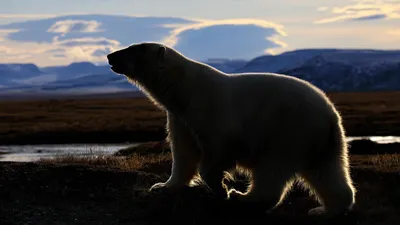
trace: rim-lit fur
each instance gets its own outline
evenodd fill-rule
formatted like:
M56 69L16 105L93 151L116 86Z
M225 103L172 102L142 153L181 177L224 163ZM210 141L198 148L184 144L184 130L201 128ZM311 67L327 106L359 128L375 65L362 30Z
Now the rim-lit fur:
M172 174L166 182L153 185L151 191L163 188L175 189L189 184L199 174L204 183L216 194L222 197L236 198L240 201L261 204L267 209L272 209L281 203L294 180L301 181L323 206L310 210L310 214L336 215L351 209L355 201L355 190L350 175L348 153L342 121L340 115L332 103L323 92L307 82L293 77L278 74L264 73L227 74L202 63L189 59L174 49L157 43L140 43L115 52L107 56L116 73L123 74L136 85L156 104L167 112L167 132L173 155ZM221 181L225 173L236 168L245 171L251 175L251 183L246 194L233 190L228 191Z

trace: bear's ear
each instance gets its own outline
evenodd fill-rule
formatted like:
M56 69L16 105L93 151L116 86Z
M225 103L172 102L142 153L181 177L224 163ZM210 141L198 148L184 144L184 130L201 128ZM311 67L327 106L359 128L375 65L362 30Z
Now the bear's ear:
M166 51L166 47L164 46L160 46L158 49L158 53L157 51L158 55L159 60L160 59L164 59Z

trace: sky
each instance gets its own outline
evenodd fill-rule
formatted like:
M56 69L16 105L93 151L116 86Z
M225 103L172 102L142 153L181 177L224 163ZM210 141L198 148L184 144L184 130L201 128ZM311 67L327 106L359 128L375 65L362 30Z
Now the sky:
M209 0L197 1L175 0L47 0L0 0L0 63L19 62L30 62L45 66L69 63L73 61L86 60L98 62L102 60L107 52L126 46L130 42L123 37L104 32L105 28L112 30L115 25L109 21L101 23L95 20L55 21L47 27L39 27L38 23L13 26L7 26L10 24L67 15L101 14L146 17L171 17L185 19L195 23L183 24L177 22L154 25L154 27L163 28L154 32L154 39L186 51L190 56L200 59L207 57L207 43L211 43L208 49L218 49L209 57L225 57L229 54L236 56L231 58L247 58L256 57L260 54L278 54L285 51L306 48L356 48L379 49L400 49L400 0L282 0L276 1L254 0ZM141 39L136 39L131 41L146 41L153 38L144 35ZM86 36L76 36L73 32L85 33ZM229 41L221 40L225 33ZM240 45L245 42L252 42L252 45ZM81 44L72 47L72 42ZM125 26L119 30L130 29ZM136 32L141 27L135 26ZM199 43L197 47L193 47L195 43ZM255 51L256 47L263 51ZM219 43L215 37L220 37ZM27 34L27 30L34 30ZM235 46L241 46L234 50ZM198 41L203 39L204 43Z

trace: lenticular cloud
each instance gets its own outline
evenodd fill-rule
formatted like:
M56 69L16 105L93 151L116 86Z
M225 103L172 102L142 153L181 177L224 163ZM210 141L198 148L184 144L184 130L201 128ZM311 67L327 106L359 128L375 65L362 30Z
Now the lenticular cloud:
M0 59L0 63L15 62L25 62L34 63L40 66L47 66L59 64L67 64L78 61L89 61L95 63L104 63L106 55L110 52L134 43L146 41L153 42L161 42L177 49L184 54L197 60L206 60L210 58L222 58L249 59L285 46L283 42L279 41L279 37L286 35L282 26L263 20L242 19L226 20L196 20L167 17L144 17L101 15L69 15L0 25L0 46L6 46L7 49L0 47L0 52L4 53Z

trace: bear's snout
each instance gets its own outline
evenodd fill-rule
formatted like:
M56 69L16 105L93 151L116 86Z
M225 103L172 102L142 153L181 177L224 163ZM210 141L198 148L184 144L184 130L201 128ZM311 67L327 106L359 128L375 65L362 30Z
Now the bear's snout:
M107 55L107 58L110 65L111 65L115 64L116 58L115 52L113 53L111 53Z
M107 55L108 62L111 67L111 70L118 74L124 74L126 68L124 60L121 60L121 53L119 52L114 52Z

